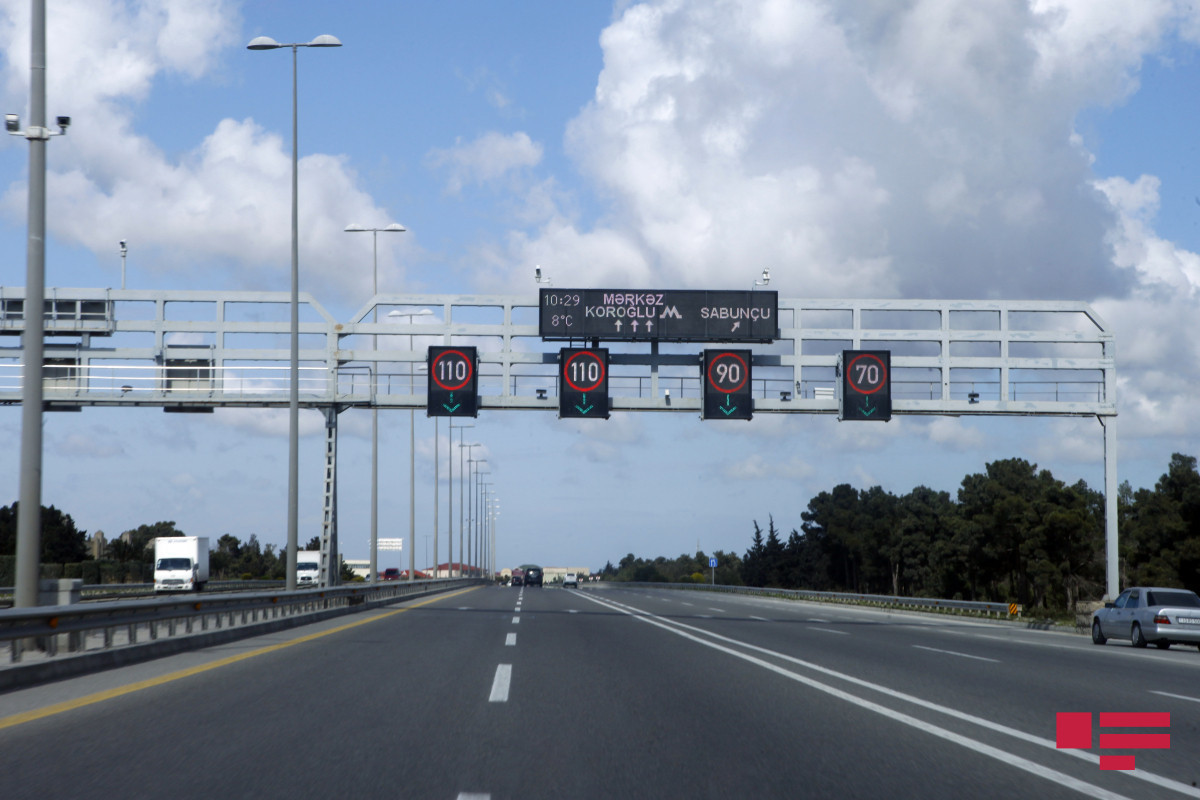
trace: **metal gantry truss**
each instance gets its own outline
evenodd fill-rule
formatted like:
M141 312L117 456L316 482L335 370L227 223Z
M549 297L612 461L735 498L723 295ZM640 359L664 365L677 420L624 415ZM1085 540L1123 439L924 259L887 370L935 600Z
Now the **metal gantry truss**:
M1108 593L1116 595L1116 386L1114 338L1103 321L1086 303L1065 301L829 300L779 298L779 338L771 344L752 344L754 413L837 414L837 362L842 350L873 349L891 351L893 415L1095 416L1104 432ZM76 410L85 406L149 406L171 411L208 411L218 407L287 407L289 398L289 292L164 291L60 288L45 290L44 400L48 410ZM537 296L378 294L346 322L339 322L307 293L301 293L299 404L325 410L328 422L323 550L336 554L336 414L348 408L425 408L425 353L431 345L474 345L479 349L479 408L556 411L558 349L567 342L543 342L539 336ZM611 411L701 412L702 388L699 366L703 343L604 341L610 352ZM20 404L23 368L20 338L26 323L23 288L0 288L0 345L9 333L10 346L0 346L0 404ZM377 307L382 321L371 321Z

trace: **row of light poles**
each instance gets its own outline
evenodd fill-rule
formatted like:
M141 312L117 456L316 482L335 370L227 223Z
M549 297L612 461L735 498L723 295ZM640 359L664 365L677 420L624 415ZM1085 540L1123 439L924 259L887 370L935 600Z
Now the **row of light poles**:
M292 150L290 384L289 401L289 433L287 590L296 589L296 554L298 543L298 466L299 342L298 145L297 54L300 47L340 47L342 42L330 35L321 35L306 43L280 43L267 36L256 37L246 46L252 50L292 49ZM471 452L482 444L465 445L460 434L459 565L465 564L464 545L473 552L470 558L480 569L487 563L494 572L494 563L483 561L484 550L490 555L494 541L485 541L485 532L494 538L491 522L499 512L490 505L496 499L489 496L486 516L483 510L483 487L491 488L492 484L481 484L478 494L478 508L470 519L471 537L464 542L462 450ZM370 582L375 583L378 575L378 411L373 407L372 414ZM410 408L409 580L415 579L415 412ZM346 233L371 232L373 239L373 295L378 295L378 233L399 233L407 231L399 222L380 228L367 228L353 223L345 227ZM449 561L453 572L453 430L474 427L470 425L454 425L451 419L449 435L451 446L449 454L450 477L448 499L447 530ZM437 543L438 513L437 485L439 481L440 459L436 442L439 436L435 420L434 552L435 574L439 563ZM472 481L490 472L479 472L477 466L488 460L468 458ZM389 317L411 317L432 314L428 309L410 313L391 311ZM374 397L379 378L377 361L373 368L372 393ZM410 393L415 393L414 375L410 375ZM372 349L377 351L377 334L372 334ZM378 323L378 307L373 309L373 323ZM336 575L337 565L330 565L328 575ZM471 489L471 500L476 504L476 489ZM408 345L412 349L412 333Z

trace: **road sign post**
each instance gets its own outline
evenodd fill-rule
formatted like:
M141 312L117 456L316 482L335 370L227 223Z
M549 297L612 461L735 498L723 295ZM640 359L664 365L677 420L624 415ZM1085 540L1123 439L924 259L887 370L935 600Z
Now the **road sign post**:
M844 350L839 363L840 379L838 383L841 394L839 405L839 420L889 421L892 414L890 350Z
M475 346L445 347L429 347L427 357L427 416L478 417L478 356Z
M703 398L702 419L735 419L748 420L752 418L753 404L751 391L752 381L752 354L750 350L730 350L708 349L703 353L702 366Z
M559 355L558 389L560 418L609 418L609 351L604 348L579 349L575 348L561 348Z

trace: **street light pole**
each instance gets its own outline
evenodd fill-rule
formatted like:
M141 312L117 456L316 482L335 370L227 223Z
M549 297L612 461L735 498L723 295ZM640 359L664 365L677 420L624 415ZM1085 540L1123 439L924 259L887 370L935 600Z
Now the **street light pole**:
M415 581L415 432L414 409L410 408L410 480L409 505L410 509L409 520L409 539L411 547L409 561L409 581ZM387 315L394 318L407 317L411 326L413 316L428 316L434 313L428 308L413 312L401 312L395 309ZM410 394L415 394L415 374L413 370L413 362L409 360L410 382ZM409 352L413 347L413 334L409 333Z
M459 520L460 536L459 540L460 548L460 566L459 577L464 577L466 567L464 535L465 524L464 511L464 505L470 485L470 478L469 474L470 464L464 471L463 464L463 450L465 449L470 456L474 447L483 446L479 443L467 445L463 442L463 434L460 434L460 511ZM463 487L463 477L467 477L467 491ZM474 426L461 426L465 428Z
M450 425L450 451L446 457L446 461L450 462L450 476L446 485L450 490L446 499L446 547L450 554L448 559L449 567L448 577L454 577L454 431L460 431L464 428L474 428L474 425L456 425L451 416ZM458 436L458 499L458 519L462 520L462 440L465 434L461 432ZM458 562L461 566L458 570L458 577L462 578L462 538L458 542Z
M292 132L291 279L290 356L289 423L288 525L286 591L296 590L298 530L298 488L299 328L298 201L298 120L297 53L299 47L340 47L342 42L330 35L320 35L308 43L281 44L266 36L255 37L246 48L253 50L268 50L290 47L293 53ZM333 565L327 565L327 573L337 568Z
M373 364L372 373L374 377L371 388L372 408L371 500L370 535L371 542L370 553L370 583L374 584L377 580L378 538L378 409L374 401L378 388L379 377L378 372L379 365L377 359ZM392 223L384 228L366 228L353 223L345 227L344 232L371 232L373 241L373 322L378 324L378 306L374 299L378 294L377 271L377 233L382 232L406 232L406 228L398 223ZM377 334L372 334L372 350L377 352Z

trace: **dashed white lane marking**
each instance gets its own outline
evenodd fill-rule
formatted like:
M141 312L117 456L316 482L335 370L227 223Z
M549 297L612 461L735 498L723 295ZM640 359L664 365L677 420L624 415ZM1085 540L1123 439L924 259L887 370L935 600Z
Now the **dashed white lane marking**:
M578 610L574 609L569 609L568 612L570 614L575 614L579 613Z
M1181 699L1200 703L1200 698L1187 696L1154 690L1150 690L1151 693L1175 699Z
M838 630L829 628L822 628L811 626L806 626L808 629L825 633L841 635L849 635L848 632Z
M824 624L828 624L829 620L817 618L810 618L806 620L808 622Z
M489 702L507 702L511 683L512 668L512 664L498 664L489 698Z
M520 616L514 616L512 620L512 624L519 624L520 620Z
M750 618L755 620L762 621L769 621L767 618L751 615Z
M460 792L457 796L456 800L490 800L491 796L489 793Z
M725 609L713 607L709 607L708 611L709 610L721 613L726 613Z
M514 633L508 633L506 637L505 646L516 646L517 635Z
M689 607L694 606L694 604L686 602L682 602L681 604Z
M995 663L1001 663L997 660L958 652L918 645L913 645L914 648L971 659Z

